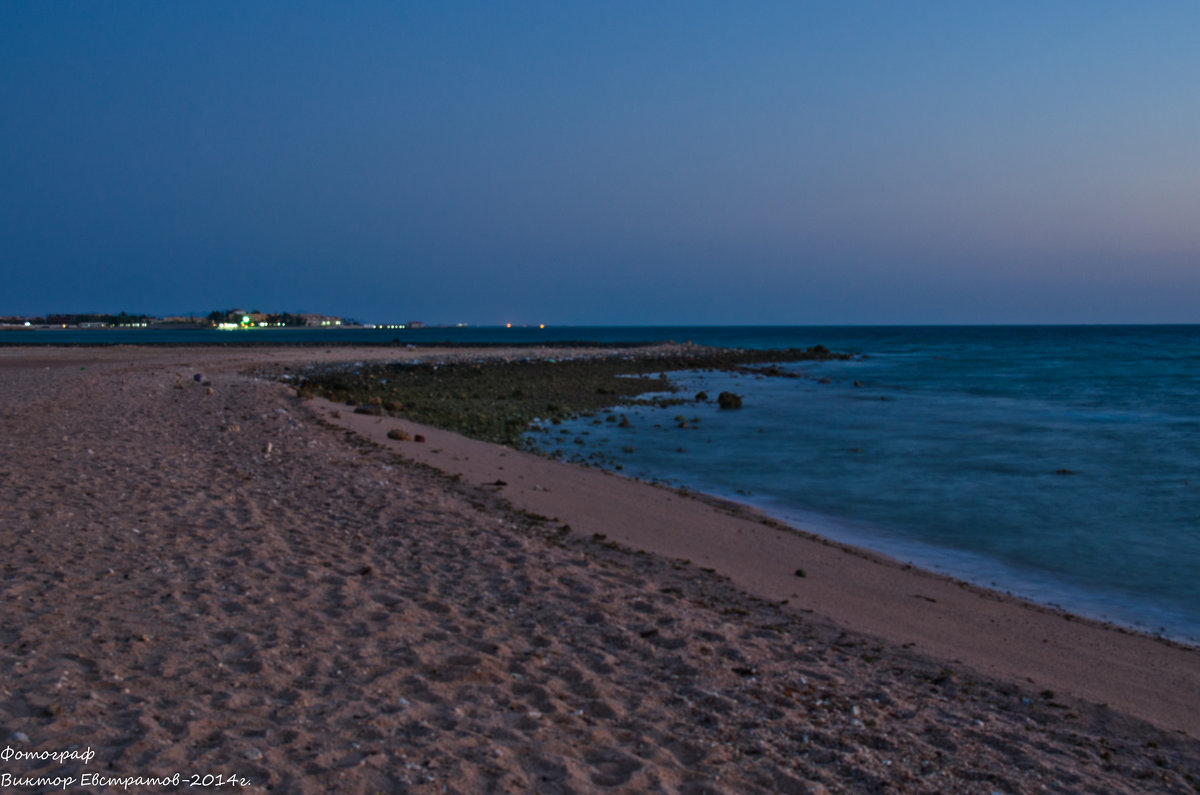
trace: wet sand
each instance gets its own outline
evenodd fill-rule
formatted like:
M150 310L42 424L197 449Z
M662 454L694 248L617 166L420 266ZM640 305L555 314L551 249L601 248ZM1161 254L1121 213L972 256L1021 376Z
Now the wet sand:
M4 569L0 584L0 731L14 750L94 749L90 762L0 761L0 773L27 776L234 774L276 791L553 792L858 792L1193 791L1200 778L1200 656L1197 651L1024 603L785 528L740 506L699 498L385 418L358 415L242 373L257 363L394 359L404 352L303 349L0 348ZM425 437L424 443L386 438L396 424Z

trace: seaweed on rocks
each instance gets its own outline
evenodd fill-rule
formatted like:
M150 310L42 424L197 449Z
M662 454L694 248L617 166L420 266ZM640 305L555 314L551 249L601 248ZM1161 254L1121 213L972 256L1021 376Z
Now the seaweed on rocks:
M678 391L666 372L703 369L742 370L746 365L816 360L849 359L850 355L819 349L729 349L664 347L662 352L634 355L628 352L577 358L482 359L473 361L403 362L313 370L302 376L296 386L299 395L321 395L335 402L366 406L371 413L388 414L451 430L481 440L514 446L525 446L522 437L535 420L552 423L610 407L649 402L660 406L691 402L692 398L656 396L647 400L640 395Z

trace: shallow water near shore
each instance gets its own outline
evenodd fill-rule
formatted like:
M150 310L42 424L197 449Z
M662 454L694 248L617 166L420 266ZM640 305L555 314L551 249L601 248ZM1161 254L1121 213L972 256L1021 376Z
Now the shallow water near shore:
M396 330L290 330L236 333L152 330L5 332L0 345L85 343L170 344L561 344L578 341L606 344L675 340L729 348L827 347L860 355L851 361L783 365L800 378L761 378L717 372L674 375L683 395L729 390L746 396L741 411L719 411L714 403L627 410L632 428L587 418L532 437L538 445L647 479L660 480L754 504L794 525L1003 591L1200 645L1200 372L1200 326L938 327L673 327L437 328ZM681 430L675 416L701 420Z
M1200 416L1200 327L1026 327L1022 328L822 329L769 330L755 340L751 330L725 330L725 341L693 335L696 342L747 347L826 346L866 355L852 360L782 365L797 379L716 372L674 374L682 396L706 391L711 400L693 405L625 409L630 428L599 416L574 421L531 436L540 447L640 476L751 503L797 526L1002 591L1191 643L1200 643ZM745 396L742 410L717 409L715 397L722 390Z

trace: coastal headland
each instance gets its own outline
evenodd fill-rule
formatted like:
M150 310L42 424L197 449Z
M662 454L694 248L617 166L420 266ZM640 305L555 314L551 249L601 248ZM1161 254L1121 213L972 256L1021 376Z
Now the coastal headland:
M652 380L689 346L620 349L170 348L0 348L4 570L0 585L0 732L18 755L0 764L12 776L237 775L259 791L566 792L607 791L730 792L1195 792L1200 781L1200 651L979 589L789 528L741 506L643 483L415 422L398 396L368 395L363 414L303 387L314 369L412 360L441 365L624 357ZM505 423L477 422L507 432L524 416L515 407ZM72 748L93 749L95 757L43 758ZM514 402L536 388L512 386Z

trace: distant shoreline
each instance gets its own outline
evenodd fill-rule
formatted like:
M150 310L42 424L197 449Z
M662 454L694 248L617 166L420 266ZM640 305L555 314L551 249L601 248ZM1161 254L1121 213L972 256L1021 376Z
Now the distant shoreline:
M460 349L483 348L491 349L512 348L551 348L555 349L584 348L592 349L609 348L631 349L660 343L653 340L606 342L583 340L571 340L536 342L415 341L411 342L385 341L341 340L302 341L294 340L220 340L206 341L122 342L118 341L86 342L75 341L55 342L51 341L13 342L0 338L0 347L19 348L29 347L54 348L64 347L79 348L141 347L152 348L187 348L191 347L214 348L377 348L381 349L428 348L451 348ZM322 333L318 328L312 333Z

